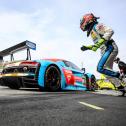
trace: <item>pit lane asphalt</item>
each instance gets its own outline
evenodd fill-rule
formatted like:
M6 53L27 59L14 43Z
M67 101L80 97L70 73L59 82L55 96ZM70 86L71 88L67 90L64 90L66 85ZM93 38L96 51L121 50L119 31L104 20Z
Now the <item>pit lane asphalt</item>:
M44 92L46 91L40 92L39 90L35 89L28 89L12 90L6 87L0 87L0 126L122 126L126 125L126 97L121 97L110 94L109 95L97 93L81 91L72 91L52 92ZM98 109L90 107L91 106L86 106L85 103L89 105L93 105L93 106L102 108L103 109Z

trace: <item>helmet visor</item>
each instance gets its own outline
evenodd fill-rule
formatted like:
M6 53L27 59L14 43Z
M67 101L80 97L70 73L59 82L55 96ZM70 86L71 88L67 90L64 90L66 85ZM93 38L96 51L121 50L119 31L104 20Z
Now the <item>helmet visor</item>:
M83 22L85 21L83 20L80 25L81 30L84 31L88 30L87 27L88 29L87 25L87 22Z

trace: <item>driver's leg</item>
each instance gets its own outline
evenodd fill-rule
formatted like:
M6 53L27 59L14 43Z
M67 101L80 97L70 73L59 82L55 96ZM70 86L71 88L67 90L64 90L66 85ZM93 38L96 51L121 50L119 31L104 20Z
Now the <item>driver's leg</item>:
M119 73L112 70L111 68L113 67L113 63L114 59L118 52L115 53L114 48L114 46L113 45L109 45L106 50L104 54L102 56L99 62L97 67L97 71L101 73L109 76L118 78L120 74ZM108 65L108 70L107 68Z

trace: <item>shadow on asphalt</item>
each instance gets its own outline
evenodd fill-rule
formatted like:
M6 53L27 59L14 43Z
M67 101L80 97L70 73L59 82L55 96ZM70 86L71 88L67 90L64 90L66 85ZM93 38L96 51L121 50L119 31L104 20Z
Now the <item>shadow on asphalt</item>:
M72 92L76 93L74 92L78 93L76 92L80 93L83 92L81 93L86 92L88 91L84 91L70 90L66 90L52 91L48 91L44 89L34 88L22 88L18 90L21 91L26 91L39 92L44 92L53 93L51 92L58 93L67 93L69 92L74 93ZM11 90L13 90L12 88Z

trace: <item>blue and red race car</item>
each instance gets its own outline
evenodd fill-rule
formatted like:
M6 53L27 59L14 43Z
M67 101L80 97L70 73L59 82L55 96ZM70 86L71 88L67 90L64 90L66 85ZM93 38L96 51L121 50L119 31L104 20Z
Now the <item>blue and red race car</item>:
M31 60L29 59L30 55L29 50L34 43L28 42L30 41L25 41L24 45L21 45L21 42L20 45L21 46L13 46L13 47L0 52L0 56L8 55L10 50L11 50L11 53L13 48L14 51L15 47L17 52L17 50L19 51L22 46L25 46L26 49L27 47L27 60L16 61L12 61L5 64L4 65L3 69L0 76L1 84L2 85L7 86L13 89L18 89L22 87L38 87L41 89L43 88L48 90L50 91L69 90L95 90L95 88L97 88L95 76L92 74L86 73L84 72L86 71L82 70L73 63L69 61L61 59L47 59L35 60Z

